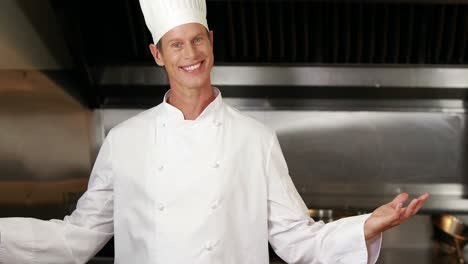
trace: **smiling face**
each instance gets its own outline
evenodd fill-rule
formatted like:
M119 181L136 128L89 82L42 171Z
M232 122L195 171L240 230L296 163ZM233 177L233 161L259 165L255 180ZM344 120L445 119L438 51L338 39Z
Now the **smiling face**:
M203 25L196 23L190 23L178 26L167 32L161 39L161 49L156 48L154 44L150 45L151 52L157 64L166 68L171 88L172 89L211 89L210 73L213 65L214 58L213 53L212 36L212 32L208 33L206 29Z

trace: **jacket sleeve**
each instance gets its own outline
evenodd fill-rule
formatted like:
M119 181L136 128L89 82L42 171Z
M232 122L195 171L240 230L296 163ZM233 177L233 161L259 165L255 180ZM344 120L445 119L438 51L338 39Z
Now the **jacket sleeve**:
M42 263L46 264L85 263L98 252L113 235L113 177L111 161L112 159L111 138L109 133L101 148L92 171L87 190L79 200L76 209L70 216L66 216L63 220L52 220L46 221L29 218L0 218L0 263L5 264Z
M370 215L364 215L345 218L326 224L321 221L316 223L311 219L307 208L295 187L289 175L287 165L282 153L277 137L273 135L270 152L267 162L268 200L268 215L269 241L276 253L284 260L289 263L376 263L380 250L381 238L375 239L366 243L364 235L364 222ZM370 252L368 257L368 248Z

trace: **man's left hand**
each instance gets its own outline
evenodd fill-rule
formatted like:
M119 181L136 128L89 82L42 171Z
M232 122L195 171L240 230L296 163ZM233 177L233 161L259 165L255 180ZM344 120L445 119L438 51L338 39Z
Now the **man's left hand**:
M382 232L395 226L399 225L407 220L417 213L422 206L428 198L429 194L424 194L419 197L412 200L407 207L403 207L404 202L405 203L409 196L407 193L401 193L395 197L393 201L377 208L365 222L364 227L365 239L368 240L373 238L378 235Z

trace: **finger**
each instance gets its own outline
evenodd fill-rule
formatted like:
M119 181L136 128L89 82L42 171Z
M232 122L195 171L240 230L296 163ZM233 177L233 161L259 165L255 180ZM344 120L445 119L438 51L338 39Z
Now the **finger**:
M390 204L392 205L392 207L396 209L396 206L401 203L402 204L408 199L409 195L406 193L400 193L400 194L396 196Z
M414 215L418 213L418 212L422 207L424 203L424 201L422 201L418 200L418 203L412 214Z
M412 216L414 212L418 205L419 201L418 199L413 199L407 207L405 212L404 215L404 220L405 220Z
M404 212L405 208L401 208L403 207L403 203L398 203L396 206L392 216L393 220L393 222L398 222Z
M404 207L400 209L399 215L400 215L398 220L398 224L404 220L405 214L407 210L408 209Z
M422 201L423 203L429 198L429 194L427 193L424 194L419 197L418 196L418 200Z
M418 203L413 213L413 215L417 213L422 207L427 200L429 196L429 194L425 193L427 194L422 195L419 197L418 198Z
M393 219L390 224L390 227L394 227L400 225L402 222L401 218L402 219L403 219L405 211L406 208L401 208L400 210L394 213Z

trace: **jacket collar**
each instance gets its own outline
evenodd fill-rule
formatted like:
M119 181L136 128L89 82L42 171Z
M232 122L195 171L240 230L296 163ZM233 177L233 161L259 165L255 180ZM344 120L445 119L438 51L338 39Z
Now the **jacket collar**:
M220 114L221 110L222 102L222 98L221 93L219 89L215 87L213 87L215 98L202 112L194 121L206 121L204 120L211 121L217 123L221 122L222 115ZM168 90L164 96L163 103L164 113L166 120L171 121L184 121L184 116L182 112L177 108L169 104L167 100L170 94L170 90Z

